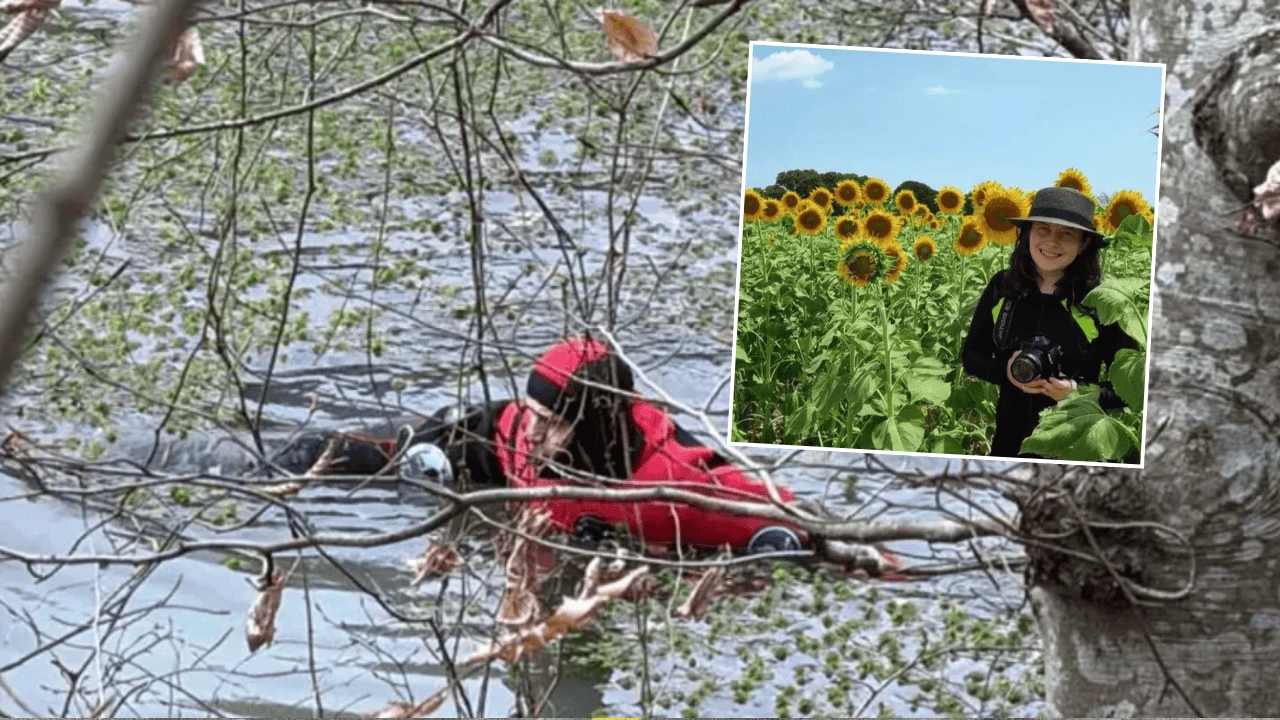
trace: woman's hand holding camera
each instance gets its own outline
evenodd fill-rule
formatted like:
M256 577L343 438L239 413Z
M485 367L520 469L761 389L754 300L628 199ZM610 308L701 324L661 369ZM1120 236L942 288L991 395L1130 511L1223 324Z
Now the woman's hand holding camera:
M1076 381L1058 378L1048 378L1040 377L1028 383L1021 383L1014 378L1012 371L1013 362L1022 352L1018 351L1011 355L1006 365L1006 374L1009 381L1014 387L1028 394L1041 394L1049 396L1056 402L1060 402L1073 392L1077 388Z

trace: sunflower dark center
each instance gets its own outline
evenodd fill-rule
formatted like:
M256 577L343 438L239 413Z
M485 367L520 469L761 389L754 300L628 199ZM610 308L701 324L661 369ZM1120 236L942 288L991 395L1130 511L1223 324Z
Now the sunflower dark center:
M946 209L953 209L959 205L959 198L957 194L950 191L945 191L939 197L939 204Z
M976 247L980 244L982 237L980 233L975 229L971 227L967 227L960 233L959 242L963 247L969 248Z
M855 199L856 193L852 186L844 186L837 189L837 194L843 204L851 202Z
M847 236L853 235L856 231L857 226L855 221L850 220L842 220L837 226L838 233Z
M877 184L873 184L866 188L866 193L869 199L876 201L884 200L886 190L881 186Z
M983 214L988 226L997 231L1004 231L1013 228L1013 224L1008 219L1017 215L1018 209L1014 203L1006 198L995 198L984 206Z
M760 209L760 202L755 196L747 195L745 202L745 209L748 214L756 214Z
M1060 182L1059 187L1070 188L1079 191L1083 191L1083 186L1077 178L1071 177L1067 177Z
M807 229L814 229L818 227L820 223L820 216L818 212L814 210L805 210L800 216L800 223Z
M1137 211L1133 205L1123 201L1117 203L1112 209L1108 218L1113 226L1117 226L1127 217Z
M916 253L918 258L923 261L931 258L933 251L931 247L926 243L924 243L917 247Z
M890 233L891 225L890 220L878 215L867 220L867 226L868 232L877 237L886 237Z
M873 259L869 254L862 252L853 255L846 263L846 268L851 275L859 279L868 280L873 276L875 268Z

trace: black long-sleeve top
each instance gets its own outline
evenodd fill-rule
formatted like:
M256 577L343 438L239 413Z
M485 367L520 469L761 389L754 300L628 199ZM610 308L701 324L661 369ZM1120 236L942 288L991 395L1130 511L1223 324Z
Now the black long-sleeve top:
M1098 384L1101 366L1111 362L1120 348L1137 348L1137 343L1117 326L1097 323L1098 335L1091 343L1063 303L1064 296L1060 294L1032 293L1018 298L1014 308L1007 347L997 347L993 337L994 321L991 312L1003 294L1005 270L1001 270L989 281L975 309L961 355L966 373L999 386L996 419L996 430L989 455L1011 457L1019 455L1022 442L1032 433L1039 420L1039 413L1056 402L1047 395L1025 393L1011 384L1007 376L1008 361L1024 341L1041 334L1063 347L1062 365L1065 373L1080 383ZM1118 409L1124 405L1108 384L1101 383L1100 403L1104 409Z

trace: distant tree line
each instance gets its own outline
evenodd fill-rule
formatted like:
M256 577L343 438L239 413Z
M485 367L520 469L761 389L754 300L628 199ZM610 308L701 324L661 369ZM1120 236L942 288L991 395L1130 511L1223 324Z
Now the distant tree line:
M759 191L763 197L778 199L788 191L793 191L805 198L813 189L820 186L832 189L841 181L847 179L855 180L861 185L870 176L856 173L826 172L820 173L812 169L781 171L776 177L775 182ZM913 180L905 180L892 190L892 196L905 189L913 191L918 201L926 205L933 212L939 212L936 202L937 190L925 183ZM965 213L972 213L972 205L966 192Z

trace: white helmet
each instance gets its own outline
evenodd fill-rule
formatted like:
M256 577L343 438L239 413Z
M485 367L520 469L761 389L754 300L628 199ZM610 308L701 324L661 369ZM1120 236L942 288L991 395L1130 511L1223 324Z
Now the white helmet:
M404 480L429 481L448 486L453 484L453 475L451 463L442 449L437 445L430 443L420 443L411 446L404 452L399 465L399 477Z

